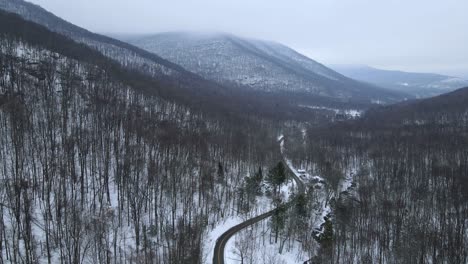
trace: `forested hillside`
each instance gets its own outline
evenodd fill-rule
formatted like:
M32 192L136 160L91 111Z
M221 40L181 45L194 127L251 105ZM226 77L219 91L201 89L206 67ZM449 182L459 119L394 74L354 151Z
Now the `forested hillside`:
M223 119L154 95L165 89L164 83L142 79L127 79L130 73L86 47L13 15L1 13L0 18L0 167L1 191L0 255L2 263L121 263L125 261L139 263L149 260L159 263L196 263L202 260L201 246L205 229L222 218L235 213L234 209L238 188L246 175L278 157L275 139L265 132L272 129L260 122L240 121L225 115Z
M385 119L387 121L381 125L392 126L390 125L398 126L412 124L434 126L432 125L437 125L441 127L466 127L468 124L468 88L462 88L452 92L426 99L397 104L380 108L376 108L368 112L365 119L367 123L372 122L379 123L379 120Z
M297 144L289 154L295 162L320 173L330 183L336 178L348 177L351 182L350 188L345 191L336 186L336 195L330 199L332 210L329 228L333 235L328 244L322 244L321 251L316 257L317 263L468 263L468 145L466 89L461 89L455 92L438 97L402 105L397 105L373 111L359 120L337 124L321 128L311 128L307 130L306 145ZM354 169L355 173L350 177L346 172Z

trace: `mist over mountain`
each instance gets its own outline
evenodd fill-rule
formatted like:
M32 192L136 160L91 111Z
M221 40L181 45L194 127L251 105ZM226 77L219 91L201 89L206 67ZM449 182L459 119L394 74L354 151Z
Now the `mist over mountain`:
M390 102L400 100L405 96L400 93L393 92L371 85L356 81L346 77L301 54L286 46L273 42L244 38L224 33L206 33L173 32L159 34L141 38L129 39L131 43L142 48L155 53L164 58L208 79L221 83L228 83L258 90L271 91L288 91L305 93L328 97L337 98L347 101L353 100Z
M137 72L165 84L159 87L164 88L164 92L153 90L160 96L181 103L187 104L196 109L209 108L212 113L225 112L242 115L243 114L267 116L271 118L299 118L308 116L312 111L299 107L303 104L328 104L332 103L346 104L341 107L350 107L338 97L322 97L315 94L288 94L283 91L279 91L275 93L269 93L263 90L255 90L248 87L240 87L232 89L233 83L216 83L186 69L155 54L124 42L102 35L93 33L70 23L60 18L37 5L21 0L0 0L0 9L18 14L25 19L39 24L54 32L62 34L99 52L106 57L116 62L126 69ZM368 107L371 101L358 99L351 102L362 108ZM145 89L152 89L148 85Z
M86 44L93 48L98 50L107 56L117 61L130 67L138 67L144 64L150 67L150 71L155 75L167 75L174 74L184 70L179 67L164 60L157 56L146 53L131 46L123 42L101 35L93 33L87 30L72 24L51 13L39 6L22 0L0 0L0 9L17 14L26 19L45 26L50 30L67 36L78 42Z
M393 90L407 93L417 97L427 97L434 96L454 90L468 85L468 80L462 78L430 73L417 73L398 71L383 70L363 65L330 65L331 68L344 75L354 79L373 84Z

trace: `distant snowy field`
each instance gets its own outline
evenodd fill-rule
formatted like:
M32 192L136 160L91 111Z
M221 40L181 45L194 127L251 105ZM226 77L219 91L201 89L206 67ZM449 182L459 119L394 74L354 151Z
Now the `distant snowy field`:
M317 110L324 110L334 112L336 115L341 114L351 118L356 118L360 117L363 113L363 111L362 110L352 109L341 109L326 107L322 106L306 105L298 105L301 107Z

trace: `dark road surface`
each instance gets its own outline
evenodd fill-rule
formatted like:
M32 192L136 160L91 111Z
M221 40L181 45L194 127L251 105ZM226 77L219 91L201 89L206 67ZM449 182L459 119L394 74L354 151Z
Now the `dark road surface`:
M229 229L229 230L224 233L217 239L214 251L213 260L213 264L224 264L224 250L226 245L228 241L234 234L243 229L260 221L273 215L274 213L277 209L273 209L273 210L263 214L250 219Z

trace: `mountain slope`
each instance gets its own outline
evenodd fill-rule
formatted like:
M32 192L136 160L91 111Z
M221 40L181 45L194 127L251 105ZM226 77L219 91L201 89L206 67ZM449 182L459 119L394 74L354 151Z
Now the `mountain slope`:
M93 33L87 30L72 24L58 17L39 6L22 0L0 0L0 9L17 14L25 19L42 25L46 27L50 30L64 35L78 42L83 43L93 48L98 50L105 55L117 61L126 67L135 68L139 68L143 66L147 68L147 72L154 76L170 75L175 74L180 74L184 75L188 73L183 68L146 51L139 49L124 42L102 35Z
M304 97L288 98L282 94L268 94L248 89L232 89L227 85L222 85L205 79L200 76L189 71L152 53L124 42L101 35L92 33L84 29L67 22L38 6L21 0L0 0L0 10L14 13L29 21L35 22L45 27L49 30L68 37L93 49L106 57L119 64L125 72L121 77L130 80L134 84L151 93L177 103L187 105L193 110L203 109L205 113L233 116L258 116L279 119L301 118L310 119L310 112L300 108L295 101Z
M361 65L330 65L331 68L342 74L351 78L397 91L401 91L409 93L417 97L429 97L452 91L454 90L468 85L468 80L461 79L461 78L429 73L416 73L397 71L383 70Z
M367 112L364 118L365 121L370 121L376 123L384 123L393 126L393 125L412 124L420 125L429 124L436 124L440 125L449 124L453 127L468 127L468 87L466 87L444 94L435 97L411 101L373 109ZM385 122L381 122L381 120L385 120Z
M246 120L230 119L228 115L216 118L181 104L178 94L170 94L172 86L140 73L129 70L95 50L14 14L0 11L0 183L0 234L0 263L115 263L119 262L150 263L203 263L202 246L205 231L225 219L237 214L236 201L240 200L238 187L244 175L274 159L277 152L274 133L259 123ZM181 96L202 98L196 94L185 90ZM223 200L200 198L218 196L220 192ZM202 101L206 106L214 103ZM222 172L215 176L216 168Z
M228 83L266 91L284 91L306 93L320 96L338 98L342 100L393 101L403 98L400 94L382 89L350 79L306 57L283 45L276 43L242 38L227 34L206 34L175 32L173 33L166 33L130 40L131 43L154 53L208 79L221 83Z
M310 158L312 164L324 163L324 167L340 168L352 187L345 194L337 196L332 218L333 230L346 230L345 235L334 236L334 249L341 248L312 261L315 263L323 263L333 258L337 263L380 263L383 255L386 263L467 263L468 247L466 220L468 213L468 87L449 94L427 99L399 104L370 111L361 119L345 122L339 122L327 127L310 128L307 132L306 147L308 153L318 153ZM390 243L396 247L374 247L376 244ZM345 160L355 160L344 167ZM339 252L352 252L353 257ZM356 173L347 174L354 167ZM329 182L330 177L324 176L325 181ZM376 248L369 255L369 248ZM389 232L385 230L400 230L396 232ZM426 250L429 244L432 250ZM300 162L307 164L303 158Z

